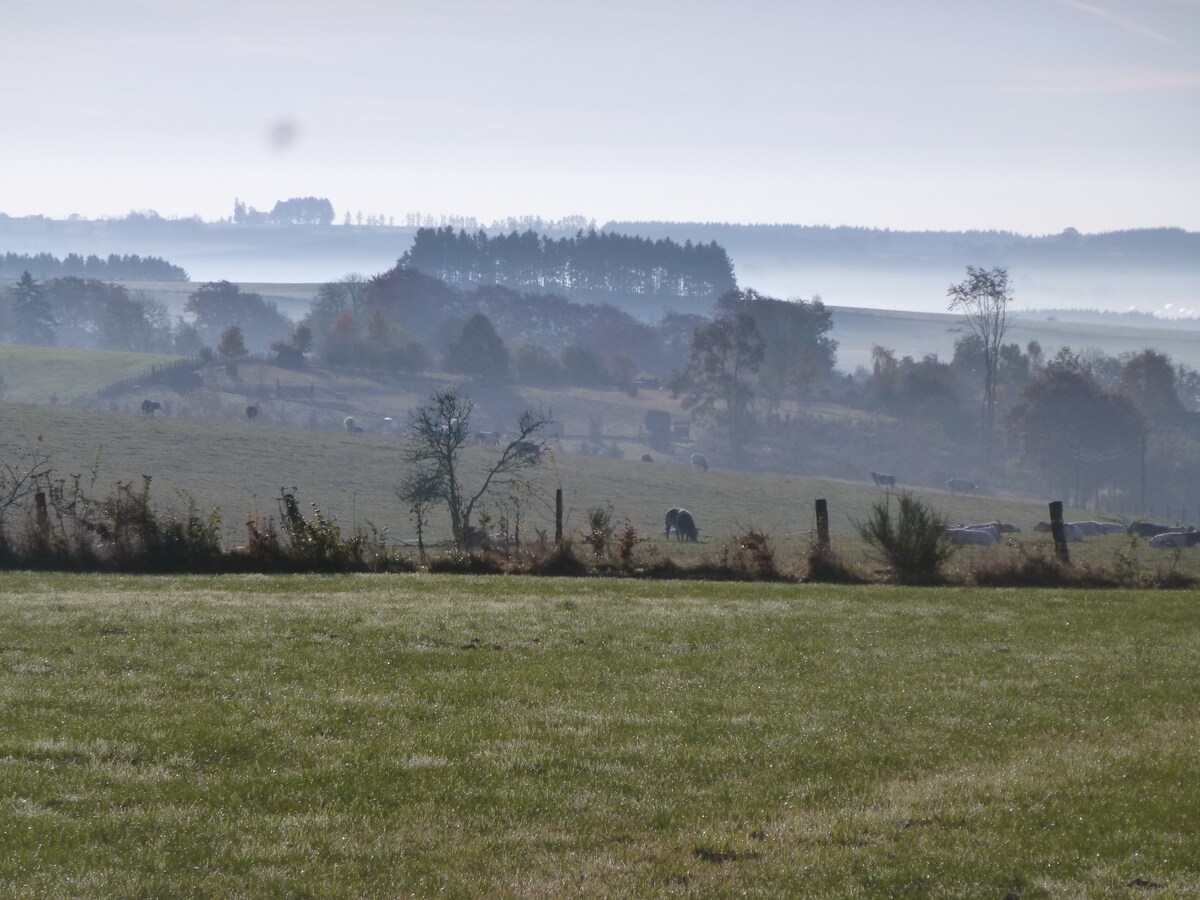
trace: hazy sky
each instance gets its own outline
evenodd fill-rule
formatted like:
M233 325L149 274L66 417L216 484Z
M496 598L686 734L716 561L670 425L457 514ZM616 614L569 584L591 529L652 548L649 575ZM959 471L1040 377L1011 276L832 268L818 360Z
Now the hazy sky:
M901 229L1009 229L1032 234L1158 226L1200 229L1200 0L390 0L4 0L0 7L0 213L98 217L152 208L165 216L227 217L236 197L262 210L290 196L327 196L336 210L402 216L411 211L493 218L526 215L683 220L863 225Z

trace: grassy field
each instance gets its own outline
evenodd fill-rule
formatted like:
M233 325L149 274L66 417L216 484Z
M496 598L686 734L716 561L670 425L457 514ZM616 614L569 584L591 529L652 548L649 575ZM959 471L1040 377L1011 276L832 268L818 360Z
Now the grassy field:
M33 447L64 480L78 475L92 497L108 497L117 481L139 484L144 474L153 477L152 496L159 509L183 509L190 497L203 509L220 508L226 544L244 544L247 515L276 515L280 488L296 488L303 507L314 504L348 531L368 525L387 530L389 541L410 545L416 533L393 489L403 473L401 429L410 409L426 401L433 387L451 384L450 380L412 376L383 381L314 368L296 372L260 364L242 364L234 374L219 366L205 371L205 389L184 395L150 386L105 403L105 410L26 403L0 403L0 461L18 460ZM686 563L721 558L740 533L757 528L771 537L783 569L796 572L809 542L815 498L829 500L835 547L851 564L873 567L853 528L884 495L863 475L859 481L691 468L686 461L691 450L707 450L700 432L648 466L637 459L649 449L640 433L648 409L665 409L684 417L667 392L644 390L633 398L619 391L572 389L560 391L472 386L475 428L505 431L530 404L551 411L560 440L536 478L537 496L522 502L522 537L553 529L553 490L564 489L568 534L586 529L589 510L610 507L616 527L630 523L644 539L637 552L644 562L666 554ZM137 355L0 347L0 367L13 397L70 396L143 370L161 358ZM992 494L961 498L931 487L902 485L943 513L950 522L1007 521L1027 530L1047 516L1046 499ZM1185 573L1200 574L1200 552L1189 551L1178 558L1112 536L1073 547L1073 557L1097 566L1137 554L1136 565L1150 574L1174 567ZM692 510L702 532L699 544L668 543L662 536L663 513L674 505ZM580 452L597 422L609 446L619 448L624 459L594 458ZM467 482L472 485L496 451L473 447L465 454ZM951 566L960 570L1017 549L961 551ZM278 399L276 382L312 388L312 399ZM502 495L483 507L493 523L515 511ZM136 412L144 395L164 402L164 412L149 419ZM449 521L441 512L432 520L432 539L448 539ZM366 434L347 434L341 422L349 414L366 427ZM256 403L261 411L255 423L245 421L245 405ZM1070 508L1067 519L1094 519L1097 513ZM1178 511L1157 517L1170 523L1196 515Z
M173 357L110 351L84 351L71 349L0 344L0 377L4 378L5 398L9 402L48 404L58 401L66 403L94 395L98 387L138 375L153 365L171 361Z
M244 541L247 514L273 515L280 488L297 486L302 504L314 503L348 530L369 523L388 530L391 540L407 542L416 534L393 490L403 469L400 437L278 427L267 424L154 417L87 410L0 404L0 458L14 459L31 447L47 455L60 477L80 474L93 495L108 496L117 480L139 483L143 474L152 476L152 494L160 508L183 509L183 496L192 496L203 509L219 506L230 546ZM854 562L866 561L853 524L866 518L872 504L887 497L870 483L719 470L701 472L686 465L592 458L573 452L555 452L536 475L541 498L525 502L522 533L530 539L538 528L552 531L554 489L564 488L567 533L586 528L588 510L611 506L614 525L631 524L645 539L637 551L643 560L666 554L685 561L719 557L738 534L752 528L770 535L784 567L797 566L808 545L816 498L828 499L836 548ZM956 497L943 490L913 489L954 522L1009 521L1026 530L1048 514L1044 502L1016 497ZM694 511L702 533L699 544L665 541L661 531L665 509L679 504ZM1125 538L1094 538L1072 548L1076 558L1100 563L1129 548ZM470 447L465 456L468 480L474 484L495 450ZM432 521L434 539L449 537L449 523L441 513ZM1142 542L1142 563L1152 566L1175 560L1149 551ZM1182 557L1186 570L1200 566L1191 550ZM982 556L977 549L959 554L962 565ZM1094 513L1069 509L1068 518L1091 518ZM505 510L492 503L493 522Z
M1076 353L1093 348L1111 356L1138 352L1149 347L1168 355L1176 362L1200 368L1200 331L1163 320L1153 327L1071 320L1068 312L1057 316L1025 311L1014 311L1005 342L1016 342L1023 349L1032 341L1038 341L1048 359L1061 347L1069 345ZM955 342L966 332L962 317L947 313L922 313L897 310L833 307L833 336L838 342L838 367L848 372L860 365L870 369L872 345L879 344L894 350L899 358L909 354L917 360L932 352L945 362L953 358Z
M0 892L7 897L128 896L642 896L672 894L788 896L1195 896L1200 890L1200 705L1200 606L1185 592L962 591L418 576L134 579L13 574L0 581Z

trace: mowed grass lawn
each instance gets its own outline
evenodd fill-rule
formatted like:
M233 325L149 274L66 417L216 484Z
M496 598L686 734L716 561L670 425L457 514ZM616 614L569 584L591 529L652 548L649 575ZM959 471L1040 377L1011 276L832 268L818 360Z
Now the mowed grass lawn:
M440 576L118 578L17 573L0 576L0 892L1 896L478 896L738 894L781 896L1194 896L1200 888L1200 602L1188 592L924 589Z

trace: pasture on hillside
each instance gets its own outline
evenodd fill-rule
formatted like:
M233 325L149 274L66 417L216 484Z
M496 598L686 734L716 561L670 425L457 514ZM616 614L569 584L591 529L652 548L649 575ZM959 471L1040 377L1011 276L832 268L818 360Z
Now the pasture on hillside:
M154 365L172 361L174 357L114 351L98 351L0 344L0 373L6 391L1 399L10 402L49 405L56 403L75 403L93 398L98 387L136 376Z
M1200 891L1200 652L1200 607L1189 593L925 589L427 576L151 578L8 574L0 582L0 889L5 897L106 896L645 896L682 893L773 896L1191 896Z
M107 497L118 480L140 486L142 475L152 476L152 498L160 509L184 510L189 497L203 510L219 507L228 546L244 543L247 515L277 516L279 489L296 487L301 505L316 504L325 516L335 518L345 533L371 525L386 530L389 541L411 544L416 533L394 491L403 470L402 437L282 428L261 423L206 421L63 408L0 404L0 459L17 460L31 447L48 458L58 477L80 476L91 497ZM569 452L554 452L536 474L537 494L519 497L522 538L535 541L539 529L552 535L554 489L564 489L567 535L587 530L589 510L612 508L612 523L619 529L627 520L643 539L636 553L645 562L664 555L685 562L720 559L741 533L754 528L770 537L782 568L796 572L808 547L817 497L829 500L835 549L852 563L868 562L854 528L886 494L872 484L713 469L705 473L685 465L592 458ZM1034 523L1047 517L1046 504L1017 498L957 496L938 490L913 490L954 522L1008 521L1024 529L1013 541L1045 549L1046 536L1027 533ZM1121 535L1072 544L1072 558L1102 566L1121 556L1149 573L1176 566L1180 572L1200 572L1200 551L1154 551ZM702 532L698 544L665 539L662 515L672 505L692 509ZM955 557L958 567L1019 552L1019 547L964 549ZM470 447L465 456L468 480L473 484L496 450ZM486 507L494 527L502 515L515 517L516 509L502 494ZM432 539L449 539L449 522L440 509L432 520ZM1068 518L1092 518L1092 513L1070 509Z

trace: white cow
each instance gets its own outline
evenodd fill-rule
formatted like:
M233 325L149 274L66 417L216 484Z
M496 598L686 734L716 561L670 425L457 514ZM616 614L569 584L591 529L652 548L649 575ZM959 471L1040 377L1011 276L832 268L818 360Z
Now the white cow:
M945 538L955 545L976 545L987 546L994 545L997 541L995 534L991 531L983 529L952 527L945 529L943 533Z
M1082 530L1075 523L1063 523L1065 541L1076 542L1082 541L1084 535ZM1040 522L1034 527L1034 531L1039 532L1048 533L1052 531L1051 524L1046 522Z
M1152 537L1149 542L1149 546L1153 548L1185 548L1195 546L1200 543L1200 532L1192 531L1184 532L1167 532Z
M1002 539L1002 530L997 523L978 523L976 524L958 525L957 527L961 529L984 531L992 535L994 540L998 542Z

